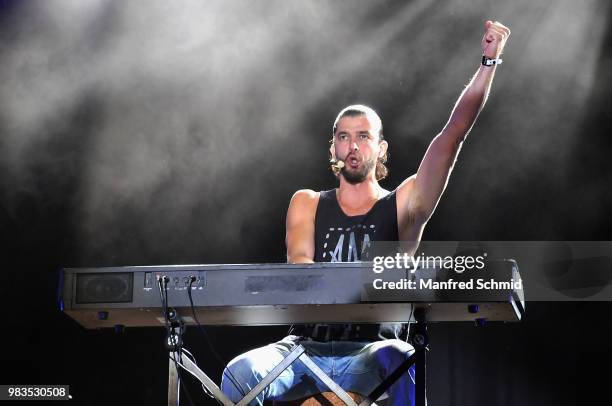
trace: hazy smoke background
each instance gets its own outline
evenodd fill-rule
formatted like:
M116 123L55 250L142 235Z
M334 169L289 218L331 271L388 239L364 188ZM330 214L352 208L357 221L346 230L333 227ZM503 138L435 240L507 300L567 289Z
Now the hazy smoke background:
M130 378L145 388L148 402L163 392L164 370L151 382L151 369L133 369L135 362L165 363L163 349L150 349L159 332L136 332L124 339L84 334L53 310L54 271L60 267L179 263L271 262L284 260L284 216L290 197L297 188L330 189L336 182L327 167L327 150L333 118L342 107L355 103L369 104L380 113L391 148L389 189L415 172L430 140L443 126L459 93L478 67L484 20L497 18L513 31L487 105L465 145L447 190L423 237L430 240L561 240L610 238L610 171L611 4L605 0L432 1L118 1L98 0L32 1L0 0L0 228L4 241L4 259L20 265L9 270L2 287L23 314L49 318L46 325L19 318L20 338L34 353L13 363L11 371L39 371L40 383L49 383L48 376L62 376L74 383L83 367L94 384L80 382L82 394L95 390L95 382L114 375L117 388ZM549 340L549 334L567 334L564 322L495 328L477 333L451 326L438 327L438 380L452 386L439 397L464 395L453 404L490 404L489 392L475 390L485 383L507 382L494 403L569 404L567 393L579 384L563 368L594 368L592 355L556 358L567 351L565 340ZM157 354L156 361L136 359L129 343L133 339L142 354ZM593 349L606 342L600 332L590 338ZM542 310L531 306L530 317L541 323ZM484 350L490 342L499 343L500 353ZM609 314L588 312L602 324ZM58 324L65 329L61 336L48 335ZM60 371L55 363L59 358L68 365ZM35 291L14 290L14 286L28 286ZM226 356L234 356L240 347L231 348ZM481 368L483 374L464 374Z
M432 2L302 1L113 2L99 1L4 2L0 75L3 188L3 205L9 220L18 224L24 215L38 228L59 213L67 226L70 262L96 265L153 262L283 260L284 213L291 194L298 188L331 188L335 182L326 169L326 149L332 119L344 105L360 101L380 111L391 146L391 188L415 171L428 143L444 123L458 94L478 66L483 21L490 17L504 22L514 30L488 104L465 147L449 188L428 231L430 238L545 238L558 219L527 206L524 221L534 222L534 233L524 229L495 234L525 185L541 184L556 192L564 189L573 149L586 135L577 133L593 83L609 8L607 1ZM261 235L274 236L264 244Z

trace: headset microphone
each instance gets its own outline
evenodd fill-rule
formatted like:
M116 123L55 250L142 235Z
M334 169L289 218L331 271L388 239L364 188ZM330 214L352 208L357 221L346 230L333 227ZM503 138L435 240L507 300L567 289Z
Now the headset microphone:
M344 161L340 160L334 160L333 162L332 160L331 166L337 170L342 170L345 166L345 165Z

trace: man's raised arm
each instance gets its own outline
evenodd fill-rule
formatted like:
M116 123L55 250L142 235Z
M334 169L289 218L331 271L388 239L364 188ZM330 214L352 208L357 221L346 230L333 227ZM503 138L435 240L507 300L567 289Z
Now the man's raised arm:
M423 224L430 218L445 188L451 171L463 141L469 132L486 101L496 68L496 63L489 66L481 65L478 70L464 90L456 103L449 119L443 129L431 142L418 169L417 174L403 182L398 189L398 198L403 200L403 206L410 214L413 219ZM497 61L510 34L510 30L499 22L486 21L485 26L485 34L482 40L482 47L483 55L489 59Z

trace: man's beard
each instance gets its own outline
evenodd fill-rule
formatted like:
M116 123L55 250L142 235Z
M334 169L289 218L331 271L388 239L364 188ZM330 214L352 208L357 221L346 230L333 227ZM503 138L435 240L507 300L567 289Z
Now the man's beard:
M375 167L376 163L372 158L371 160L363 161L363 164L355 170L352 170L348 165L344 167L341 173L347 182L351 184L357 184L363 182L367 177L371 170Z

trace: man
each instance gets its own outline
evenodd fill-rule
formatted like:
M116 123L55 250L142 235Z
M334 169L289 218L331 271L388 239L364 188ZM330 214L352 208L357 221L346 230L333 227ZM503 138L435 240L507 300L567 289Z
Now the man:
M416 174L406 179L393 191L384 190L377 182L386 176L385 162L389 145L383 138L381 119L371 108L359 105L350 106L341 111L334 123L330 152L333 171L339 179L339 187L329 191L300 190L294 194L288 209L286 227L287 261L293 263L352 261L359 260L363 249L371 241L418 241L442 194L462 144L486 101L500 55L510 34L510 30L499 22L486 21L482 43L483 59L480 67L459 98L446 125L430 144ZM235 402L266 375L298 343L302 344L315 362L345 390L365 396L414 351L410 345L398 339L398 329L381 329L377 337L389 336L397 338L381 341L369 332L350 326L303 326L281 341L243 354L232 361L224 373L222 388ZM259 396L254 403L261 405L264 399L295 399L325 390L325 386L316 379L309 378L305 367L297 361ZM406 375L390 388L387 394L392 405L412 404L413 376Z

